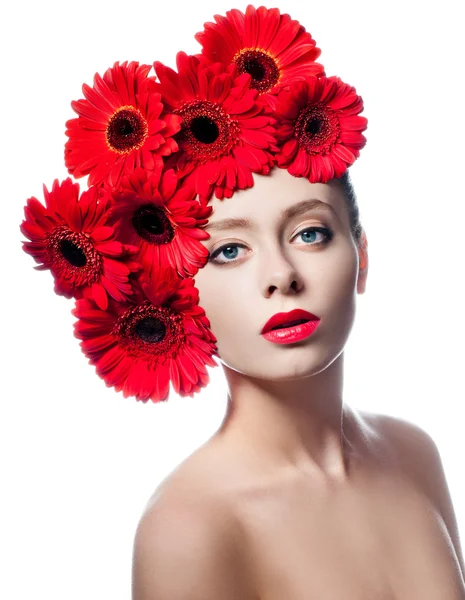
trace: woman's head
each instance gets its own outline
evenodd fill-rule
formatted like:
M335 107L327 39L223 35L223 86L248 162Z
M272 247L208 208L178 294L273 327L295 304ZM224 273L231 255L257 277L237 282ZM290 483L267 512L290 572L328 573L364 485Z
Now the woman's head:
M205 310L216 338L221 362L229 368L256 378L279 380L305 377L323 370L341 354L352 327L355 314L356 294L364 292L367 272L366 241L359 220L357 203L348 175L325 183L311 183L306 179L292 176L286 169L275 168L268 176L256 175L252 189L236 192L232 198L224 200L212 199L213 212L205 229L209 232L211 238L202 242L209 251L208 263L196 275L195 282L199 292L199 303ZM311 337L291 345L276 345L261 336L262 326L276 312L287 312L296 308L307 310L320 318L320 325ZM225 229L224 219L241 219L250 223L246 228L239 223Z

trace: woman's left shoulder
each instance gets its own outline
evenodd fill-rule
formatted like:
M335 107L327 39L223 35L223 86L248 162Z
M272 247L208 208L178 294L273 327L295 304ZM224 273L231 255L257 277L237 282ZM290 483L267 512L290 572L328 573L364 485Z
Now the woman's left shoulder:
M421 426L405 418L379 413L373 413L365 411L359 411L360 417L367 425L372 433L373 438L377 440L385 458L391 460L396 468L401 467L405 474L424 487L426 492L431 493L437 485L430 476L433 472L437 474L442 468L441 457L436 443L431 434Z
M385 440L385 445L390 449L391 455L397 458L396 464L401 466L412 481L417 485L430 501L442 519L448 531L462 570L465 580L465 567L459 534L458 525L445 471L440 450L432 435L421 426L404 418L382 414L366 413L365 418L370 422L381 439Z

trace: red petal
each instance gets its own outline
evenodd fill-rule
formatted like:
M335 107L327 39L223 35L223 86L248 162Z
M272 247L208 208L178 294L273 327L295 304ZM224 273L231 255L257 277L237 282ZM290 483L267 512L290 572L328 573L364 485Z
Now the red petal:
M247 167L253 171L257 171L261 170L262 166L260 162L254 154L253 151L246 148L242 146L236 146L233 150L234 156L243 162Z
M175 391L175 392L179 394L180 390L180 378L179 371L178 369L176 360L172 359L169 359L169 374L171 382Z
M98 307L102 310L106 310L108 306L108 299L107 294L103 286L98 282L92 283L92 296L96 303Z
M115 256L121 256L123 250L121 242L115 241L96 243L95 246L96 250L106 255Z
M93 241L98 242L100 242L109 238L114 234L114 230L113 227L107 226L102 226L104 227L99 227L95 229L90 233L90 237Z

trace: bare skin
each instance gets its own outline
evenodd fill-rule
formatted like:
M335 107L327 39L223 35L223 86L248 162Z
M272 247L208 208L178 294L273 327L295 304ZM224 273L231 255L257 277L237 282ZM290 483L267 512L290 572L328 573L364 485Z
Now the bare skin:
M147 507L147 512L162 499L169 504L184 497L237 522L237 552L243 558L237 576L247 582L249 594L241 600L376 600L465 600L465 585L462 574L463 564L460 548L452 543L453 532L448 529L435 497L429 492L424 475L428 466L420 461L405 427L392 418L357 412L346 407L347 460L349 476L345 482L327 480L324 484L311 475L295 470L276 469L274 476L259 470L258 462L231 441L216 435L194 453L160 486Z
M365 292L368 269L367 244L354 242L344 195L335 180L322 185L291 176L286 170L276 169L270 176L256 176L254 186L225 201L213 199L214 212L209 220L211 238L205 242L211 259L195 278L201 300L218 342L219 355L228 386L228 410L221 428L159 487L146 511L153 507L159 518L144 520L149 532L140 539L153 540L150 522L175 522L186 507L193 520L209 524L224 537L227 572L223 579L230 598L241 600L465 600L465 591L457 529L432 441L416 429L392 418L358 413L343 403L343 352L354 322L357 295ZM307 310L321 318L318 328L311 337L288 345L273 344L261 335L261 327L274 314L296 308ZM145 560L146 568L134 572L154 573L152 564ZM232 572L241 580L237 586L230 586ZM163 556L164 547L158 546L157 565ZM333 232L325 242L320 229ZM137 586L150 591L150 581ZM215 581L204 591L216 590ZM305 212L295 211L305 203ZM167 539L177 537L168 530Z

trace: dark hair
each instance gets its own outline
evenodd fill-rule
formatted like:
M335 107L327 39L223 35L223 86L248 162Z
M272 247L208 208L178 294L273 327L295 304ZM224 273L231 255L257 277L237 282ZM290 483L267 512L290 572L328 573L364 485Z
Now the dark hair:
M347 169L340 178L333 179L340 182L347 204L349 216L351 232L354 239L357 245L360 245L362 238L363 228L360 221L360 216L357 198L348 170Z

